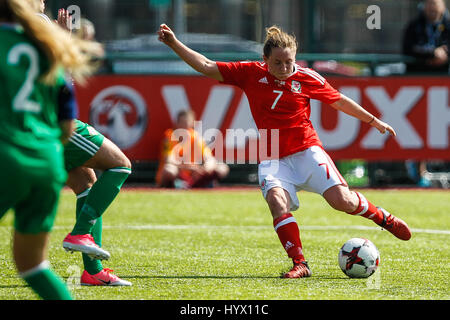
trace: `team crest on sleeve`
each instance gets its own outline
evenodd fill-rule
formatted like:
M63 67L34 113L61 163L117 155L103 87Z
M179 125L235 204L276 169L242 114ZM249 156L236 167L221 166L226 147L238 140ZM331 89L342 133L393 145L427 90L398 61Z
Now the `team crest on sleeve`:
M297 93L301 93L301 83L299 81L293 80L292 79L291 87L291 91Z

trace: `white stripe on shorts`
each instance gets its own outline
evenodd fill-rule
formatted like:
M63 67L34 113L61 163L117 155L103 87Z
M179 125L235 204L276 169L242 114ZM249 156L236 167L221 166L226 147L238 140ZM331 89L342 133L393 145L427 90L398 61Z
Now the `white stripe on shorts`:
M69 139L70 143L71 142L79 148L83 150L91 156L94 156L96 152L91 149L90 149L86 147L78 141L77 141L71 137Z
M129 174L131 173L131 169L125 168L111 168L113 169L108 169L108 171L121 173L125 173Z
M86 190L76 196L77 199L79 199L88 195L91 189L92 188L87 188Z
M277 231L277 229L287 224L292 223L296 223L296 221L294 217L290 217L286 219L285 219L280 222L274 227L275 231Z
M85 138L81 135L77 133L74 133L69 139L69 140L81 149L87 152L88 153L92 156L99 150L99 147L94 143Z
M89 140L80 134L75 132L74 133L73 137L77 137L77 141L79 139L87 145L88 145L95 150L97 150L100 148L95 143Z

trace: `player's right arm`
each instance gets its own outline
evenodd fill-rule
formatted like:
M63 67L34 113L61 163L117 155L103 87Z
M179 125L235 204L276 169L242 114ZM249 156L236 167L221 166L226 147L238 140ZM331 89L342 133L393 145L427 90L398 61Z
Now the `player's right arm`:
M217 66L216 62L211 60L207 58L201 54L191 49L178 40L175 35L173 31L165 24L161 24L159 29L157 33L159 37L158 39L169 47L183 60L195 70L200 73L208 77L215 79L219 81L223 81L223 78Z

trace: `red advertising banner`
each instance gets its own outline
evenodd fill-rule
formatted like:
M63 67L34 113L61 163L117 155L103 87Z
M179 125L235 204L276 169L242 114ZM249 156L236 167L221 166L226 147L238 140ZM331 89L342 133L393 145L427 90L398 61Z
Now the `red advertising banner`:
M198 127L206 140L219 133L223 136L223 143L226 153L230 150L236 153L247 149L246 159L252 161L248 154L249 145L257 139L258 133L252 119L245 94L238 88L222 84L202 76L164 76L148 75L142 76L104 75L93 77L86 87L77 87L77 98L80 110L80 120L88 122L113 141L133 160L158 160L161 140L165 129L172 127L177 114L184 109L193 109L197 115ZM449 136L450 116L450 77L366 77L356 78L328 77L327 79L334 87L360 104L369 111L396 129L397 137L381 134L375 129L360 121L318 101L311 100L311 120L327 151L334 160L345 159L390 160L419 159L439 159L450 160ZM236 138L237 131L244 135L245 139Z

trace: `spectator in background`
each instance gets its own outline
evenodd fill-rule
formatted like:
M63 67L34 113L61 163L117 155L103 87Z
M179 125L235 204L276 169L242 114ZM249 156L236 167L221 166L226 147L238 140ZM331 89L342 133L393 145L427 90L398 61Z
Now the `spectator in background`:
M403 41L403 54L414 57L417 61L407 65L407 72L436 72L440 73L443 72L448 73L449 69L449 62L448 51L450 44L450 16L445 4L444 0L424 0L423 9L417 18L410 22L405 31Z
M184 188L182 189L212 187L215 181L225 178L229 172L229 168L226 164L217 162L210 149L202 138L194 129L195 113L190 110L184 110L178 114L175 128L166 130L163 139L159 166L156 177L156 182L159 187L170 188ZM181 142L173 139L179 133L182 138ZM182 153L186 151L190 151L190 156ZM182 129L185 131L178 131L174 134L176 129ZM194 158L198 155L199 159Z
M428 170L427 169L427 162L425 161L406 160L405 162L405 166L407 171L408 176L417 186L422 187L430 187L432 186L431 182L427 177Z
M404 35L403 44L403 54L415 57L417 61L407 65L407 72L444 73L449 73L449 61L448 50L450 46L450 16L445 4L444 0L424 0L423 7L418 17L409 23ZM409 177L420 187L430 187L431 183L426 176L427 170L427 161L419 161L407 160L405 163Z

